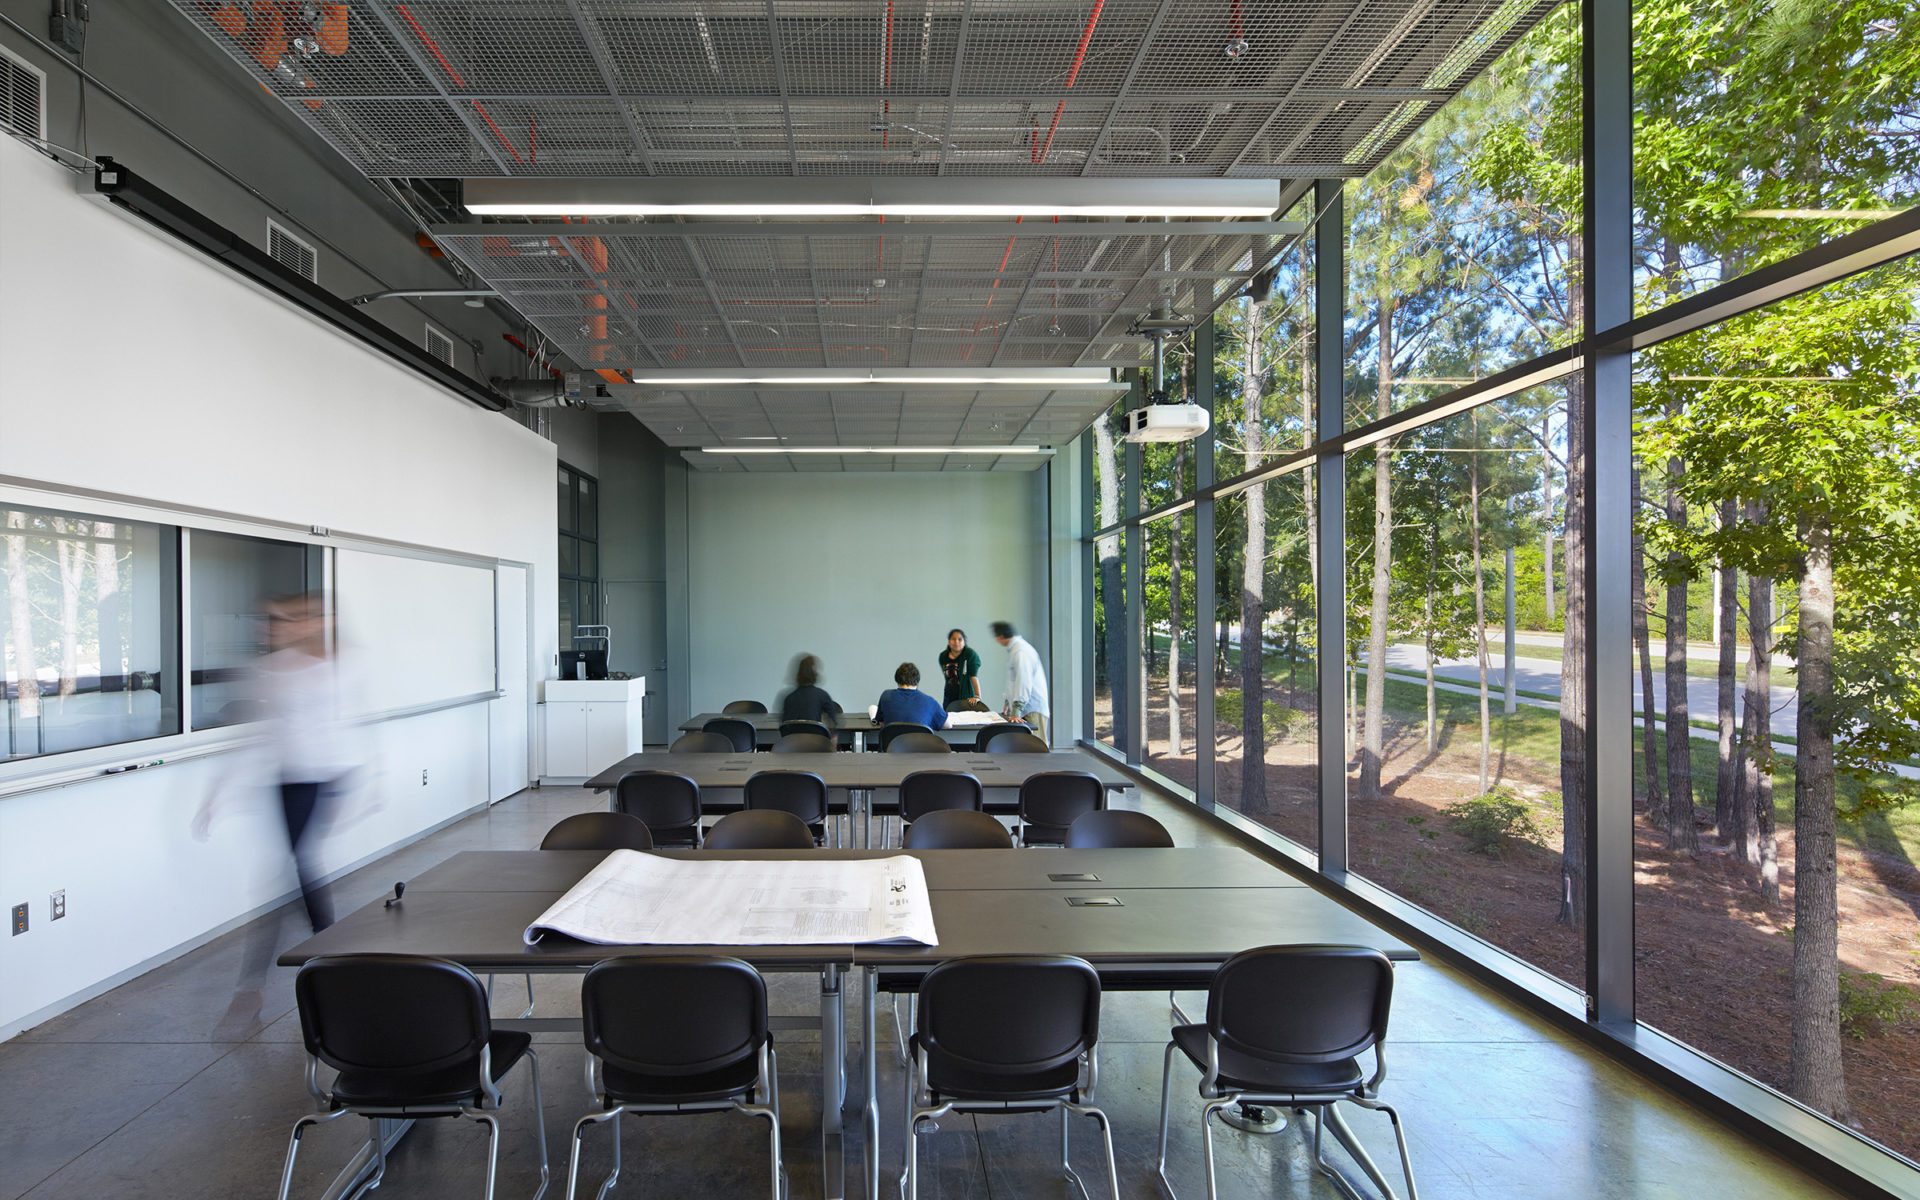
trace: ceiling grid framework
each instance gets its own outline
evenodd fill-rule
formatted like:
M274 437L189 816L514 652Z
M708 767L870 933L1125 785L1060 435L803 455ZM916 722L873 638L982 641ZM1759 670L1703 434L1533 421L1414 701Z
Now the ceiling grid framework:
M577 365L591 371L724 368L978 369L1140 365L1145 347L1133 324L1155 306L1190 314L1238 288L1302 227L1275 218L1322 178L1362 176L1559 2L1555 0L349 0L344 36L305 30L299 4L172 0L174 8L362 173L449 194L522 180L643 187L708 186L748 200L776 202L852 178L970 189L1089 186L1131 203L1144 188L1272 186L1268 219L935 218L647 217L482 217L430 227L432 237ZM705 445L1057 445L1072 438L1111 403L1111 393L996 389L667 390L620 388L617 397L659 436L711 470L1033 469L1044 457L701 455Z

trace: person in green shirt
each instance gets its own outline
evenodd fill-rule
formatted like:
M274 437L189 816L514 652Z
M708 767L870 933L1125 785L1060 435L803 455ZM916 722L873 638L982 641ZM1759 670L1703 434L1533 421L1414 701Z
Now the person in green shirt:
M981 660L976 651L969 647L963 630L956 628L949 631L946 649L940 654L938 660L945 680L943 704L950 709L956 701L978 700L980 696L978 676Z

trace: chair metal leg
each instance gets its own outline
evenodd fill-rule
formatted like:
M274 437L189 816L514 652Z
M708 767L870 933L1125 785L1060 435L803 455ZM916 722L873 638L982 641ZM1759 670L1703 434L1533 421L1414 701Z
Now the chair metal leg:
M1069 1151L1069 1110L1067 1105L1063 1104L1059 1107L1061 1143L1061 1162L1064 1178L1071 1183L1083 1200L1091 1200L1087 1187L1071 1166Z
M307 1114L296 1120L290 1133L287 1155L284 1162L280 1188L278 1194L279 1200L287 1200L297 1155L305 1129L309 1126L331 1122L346 1114L346 1110L336 1110L331 1112ZM384 1145L381 1143L379 1163L384 1167ZM379 1121L374 1121L374 1137L379 1137Z
M1202 1111L1203 1153L1207 1183L1207 1192L1208 1200L1217 1200L1217 1187L1212 1127L1212 1120L1216 1113L1229 1106L1234 1101L1228 1100L1216 1100L1207 1102Z
M499 1120L490 1113L475 1113L475 1119L488 1126L488 1157L484 1195L487 1200L495 1200L500 1134Z
M1110 1120L1103 1110L1093 1106L1081 1105L1068 1105L1063 1108L1063 1114L1068 1110L1093 1118L1100 1128L1108 1173L1110 1200L1120 1200L1120 1194ZM1069 1170L1069 1174L1085 1196L1087 1191L1084 1184ZM1063 1123L1063 1146L1064 1150L1065 1129Z
M1397 1111L1392 1106L1376 1100L1351 1097L1351 1101L1360 1107L1381 1112L1388 1117L1396 1142L1396 1148L1407 1189L1407 1200L1418 1200L1417 1183L1414 1176L1403 1124ZM1341 1141L1348 1146L1386 1196L1393 1199L1394 1193L1358 1146L1357 1139L1350 1140L1344 1136ZM1336 1119L1336 1136L1344 1129L1350 1137L1351 1131L1331 1106L1328 1111Z
M550 1164L544 1122L544 1112L537 1055L529 1048L526 1053L531 1075L532 1099L532 1109L531 1116L539 1150L540 1172L540 1185L531 1200L541 1200L551 1184Z
M576 1200L578 1171L580 1166L585 1132L589 1125L611 1121L613 1126L613 1168L596 1193L596 1200L603 1200L607 1192L612 1188L620 1173L620 1110L616 1109L588 1114L578 1119L573 1128L569 1161L566 1200Z
M1325 1110L1326 1120L1336 1137L1358 1163L1369 1180L1380 1189L1387 1200L1399 1200L1391 1186L1339 1112L1336 1106L1328 1105Z
M1170 1197L1177 1195L1167 1175L1166 1168L1170 1115L1171 1083L1171 1071L1177 1044L1169 1041L1163 1059L1163 1073L1159 1123L1158 1153L1156 1170L1162 1184Z

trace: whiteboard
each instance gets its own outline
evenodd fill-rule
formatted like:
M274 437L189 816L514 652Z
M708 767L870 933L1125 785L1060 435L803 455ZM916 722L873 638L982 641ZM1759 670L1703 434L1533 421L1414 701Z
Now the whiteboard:
M495 578L493 568L344 549L336 552L334 590L341 660L353 681L351 708L360 714L410 708L496 690Z

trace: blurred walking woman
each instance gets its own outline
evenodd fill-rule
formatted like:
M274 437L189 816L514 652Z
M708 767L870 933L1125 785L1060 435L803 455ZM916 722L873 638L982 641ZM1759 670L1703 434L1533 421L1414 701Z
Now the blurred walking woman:
M949 631L946 648L939 656L939 664L945 679L943 705L950 706L957 701L978 699L980 695L978 675L981 664L980 656L969 646L963 630L956 628Z

